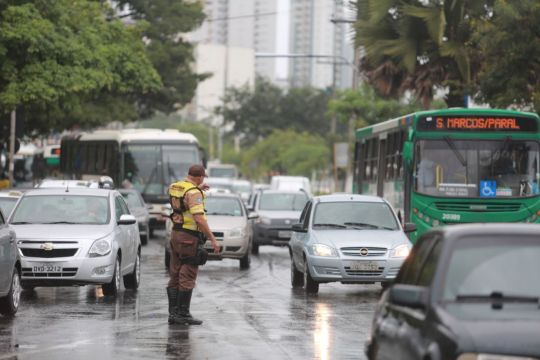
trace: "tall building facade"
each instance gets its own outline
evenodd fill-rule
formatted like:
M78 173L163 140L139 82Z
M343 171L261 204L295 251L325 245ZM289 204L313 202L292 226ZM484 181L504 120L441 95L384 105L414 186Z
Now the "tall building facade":
M348 88L352 86L353 58L354 58L352 32L348 23L343 21L353 17L349 12L349 0L290 0L290 29L289 52L300 56L291 58L289 65L289 80L292 87L311 86L319 88L335 87L340 88Z
M218 44L232 47L249 48L253 49L255 53L266 53L274 54L278 52L278 33L284 29L278 29L278 17L281 11L279 4L285 0L204 0L204 11L207 17L199 29L188 35L190 41L200 44ZM275 83L283 82L277 68L278 58L255 58L255 64L256 74L266 78Z

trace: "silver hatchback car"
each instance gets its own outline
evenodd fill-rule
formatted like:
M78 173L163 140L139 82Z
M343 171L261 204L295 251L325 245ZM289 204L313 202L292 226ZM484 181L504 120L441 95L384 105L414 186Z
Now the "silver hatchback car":
M139 285L141 244L135 217L131 215L122 196L118 191L109 189L57 188L31 190L25 193L18 202L9 219L9 225L17 233L17 244L21 258L22 282L23 289L31 289L38 286L55 286L101 284L105 295L115 295L120 288L122 277L126 288L136 289Z
M408 224L404 227L401 226L391 205L382 198L371 196L344 194L336 194L316 197L307 203L301 215L300 223L293 225L293 234L289 243L291 262L291 282L293 287L304 287L307 293L318 293L320 283L336 282L349 283L371 283L380 282L384 286L395 278L401 266L408 255L412 246L404 231L415 231L415 224Z

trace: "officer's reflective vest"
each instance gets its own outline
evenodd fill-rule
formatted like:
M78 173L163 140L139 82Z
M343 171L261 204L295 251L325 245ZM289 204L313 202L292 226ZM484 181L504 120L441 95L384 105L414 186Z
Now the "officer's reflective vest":
M205 197L203 192L196 186L190 182L185 180L171 184L169 188L169 194L172 208L174 213L181 213L183 218L182 228L197 231L198 227L193 217L193 214L202 214L206 220L204 208L204 201ZM184 195L190 191L200 191L203 201L199 204L196 204L187 209L184 200ZM174 200L178 198L178 202Z

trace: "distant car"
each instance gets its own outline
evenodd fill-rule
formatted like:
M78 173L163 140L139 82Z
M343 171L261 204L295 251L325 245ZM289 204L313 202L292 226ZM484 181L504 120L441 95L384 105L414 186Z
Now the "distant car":
M23 194L9 218L9 225L17 234L17 243L21 256L22 286L26 289L42 286L55 286L101 284L105 295L115 295L120 288L122 277L126 288L137 289L140 281L140 260L141 244L135 217L131 215L121 194L115 190L105 189L86 189L76 188L64 189L33 189Z
M287 246L292 233L292 225L298 222L302 210L309 199L308 193L301 191L292 191L266 190L259 193L255 202L253 210L258 216L253 226L253 235L254 237L252 251L253 254L258 254L260 245L274 245Z
M369 359L430 359L498 359L540 359L540 353L540 300L540 283L537 278L540 273L540 241L538 225L526 224L489 224L450 226L433 230L420 237L393 284L384 292L375 312L370 338L365 349Z
M120 192L126 201L131 214L134 215L137 220L138 227L142 245L146 245L148 242L150 234L149 225L149 213L148 208L144 201L141 194L135 189L119 189L118 191Z
M2 210L0 212L0 314L9 316L14 315L17 311L20 303L21 281L21 266L19 254L17 249L15 232L7 226L5 217Z
M311 194L311 185L309 180L307 177L297 176L274 176L271 178L270 189L277 190L283 190L294 191L303 190L310 194Z
M219 178L207 177L204 182L213 190L221 189L223 190L227 190L231 192L234 192L233 181L233 179L227 178Z
M0 209L6 218L9 217L10 214L19 198L23 195L21 191L14 190L10 190L8 191L0 191Z
M346 194L336 194L315 197L307 204L302 212L299 223L293 225L293 234L289 243L291 262L291 283L294 288L303 286L307 293L316 293L319 289L319 284L331 282L352 283L370 283L381 282L383 286L394 279L407 256L412 246L397 218L395 211L384 199L378 197ZM405 230L414 231L414 227L411 223Z
M253 190L253 186L251 182L247 180L233 180L233 185L232 183L233 191L233 192L239 195L245 204L248 204L249 199L251 194Z
M208 164L207 170L209 177L234 179L238 178L238 170L235 164Z
M250 265L250 255L252 244L252 232L251 221L257 217L256 215L248 212L240 197L236 194L216 193L209 193L205 201L206 213L209 226L220 245L220 256L214 255L210 240L204 245L209 253L209 259L214 260L219 260L225 258L239 260L240 269L247 269ZM166 244L165 264L168 268L171 254L169 237ZM172 226L169 226L170 230L172 230Z

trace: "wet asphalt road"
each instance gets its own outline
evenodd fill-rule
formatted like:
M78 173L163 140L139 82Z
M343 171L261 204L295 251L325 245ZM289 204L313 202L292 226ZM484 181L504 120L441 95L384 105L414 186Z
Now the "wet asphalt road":
M163 261L164 238L151 240L143 249L141 286L137 292L123 289L117 298L102 297L100 288L96 286L52 288L38 288L33 292L23 292L21 306L16 317L12 319L0 317L0 359L253 359L364 359L363 347L369 332L373 311L380 292L380 285L352 285L330 284L321 285L319 295L306 296L301 290L293 290L290 285L290 263L287 248L261 247L260 255L252 258L251 269L241 271L236 260L213 261L201 268L192 303L191 314L205 321L202 326L167 325L167 300L165 291L167 276Z

